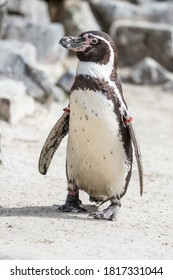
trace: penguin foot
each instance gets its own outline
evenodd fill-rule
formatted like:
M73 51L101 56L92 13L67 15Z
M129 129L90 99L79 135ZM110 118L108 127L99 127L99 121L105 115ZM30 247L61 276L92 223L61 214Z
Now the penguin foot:
M111 205L107 207L107 208L102 211L95 212L90 214L92 217L93 215L93 218L97 219L112 220L110 221L116 220L117 215L118 211L118 207L117 204L111 204Z
M87 211L83 205L78 203L66 203L62 205L57 208L57 211L62 212L71 212L75 213L82 212L87 212Z
M74 190L74 191L69 190L67 196L65 204L64 203L61 207L60 205L57 210L63 212L75 212L73 213L82 212L87 212L87 211L83 205L81 200L79 198L79 192L78 190Z

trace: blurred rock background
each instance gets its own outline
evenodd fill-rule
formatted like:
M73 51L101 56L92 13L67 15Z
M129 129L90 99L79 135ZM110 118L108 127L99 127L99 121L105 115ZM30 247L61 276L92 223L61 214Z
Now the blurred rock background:
M49 104L51 100L62 101L69 92L74 79L75 73L76 61L73 55L59 45L58 42L65 34L74 36L86 30L101 30L110 34L118 46L119 54L119 73L120 79L124 82L142 85L146 84L151 86L158 85L165 91L173 90L173 1L169 0L91 0L87 1L83 0L0 0L0 115L0 119L13 123L17 122L25 115L34 113L34 106L35 102L39 102Z

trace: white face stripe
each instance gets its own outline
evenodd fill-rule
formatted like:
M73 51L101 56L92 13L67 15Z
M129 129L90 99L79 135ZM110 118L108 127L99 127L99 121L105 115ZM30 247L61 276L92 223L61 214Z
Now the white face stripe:
M103 79L107 81L111 87L113 87L119 100L121 105L120 110L121 115L124 115L124 110L126 113L128 117L129 115L127 108L117 87L115 83L116 82L111 81L110 78L112 71L114 67L114 52L111 45L109 41L108 41L104 38L100 36L90 33L90 34L99 39L103 41L109 46L110 52L110 58L108 63L100 65L100 64L94 62L90 62L80 61L78 62L76 74L79 75L87 75L93 78Z

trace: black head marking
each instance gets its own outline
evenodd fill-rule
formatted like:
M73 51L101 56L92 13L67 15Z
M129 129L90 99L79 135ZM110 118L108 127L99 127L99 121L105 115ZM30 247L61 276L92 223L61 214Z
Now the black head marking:
M80 35L81 38L82 36L84 44L85 42L87 43L87 47L82 51L77 51L77 56L80 61L89 61L98 63L102 65L103 64L108 64L111 53L110 47L111 47L114 53L114 65L116 68L118 56L118 51L116 46L114 42L110 36L107 33L99 31L88 31L81 34Z

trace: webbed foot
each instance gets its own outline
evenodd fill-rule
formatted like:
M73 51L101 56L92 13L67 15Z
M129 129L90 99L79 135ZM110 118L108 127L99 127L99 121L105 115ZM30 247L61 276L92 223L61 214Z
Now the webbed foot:
M116 220L117 215L119 206L117 204L113 203L112 204L102 211L98 211L90 214L92 217L93 215L93 218L97 219L112 220L110 221Z
M59 206L57 210L63 212L75 212L73 213L82 212L87 212L87 211L83 205L80 199L79 198L79 194L78 190L72 191L69 190L68 193L65 204L64 204L60 206Z
M71 212L75 213L80 212L87 212L87 211L83 205L82 204L72 203L66 203L64 204L60 206L59 206L57 210L61 212Z

